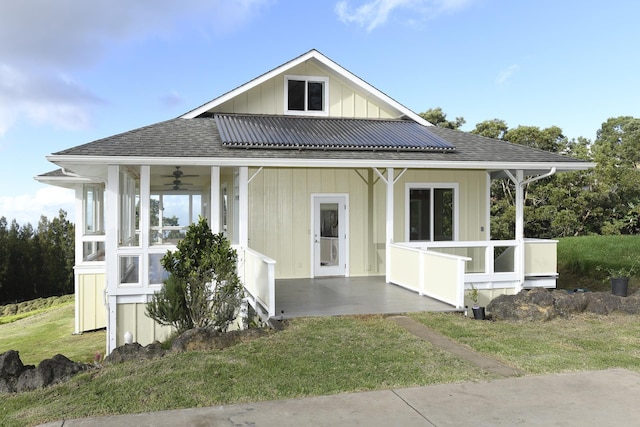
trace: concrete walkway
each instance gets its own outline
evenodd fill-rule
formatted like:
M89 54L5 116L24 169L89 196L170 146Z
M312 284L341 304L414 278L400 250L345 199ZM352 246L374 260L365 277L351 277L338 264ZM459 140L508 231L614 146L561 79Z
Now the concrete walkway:
M493 374L503 377L521 376L525 373L513 367L504 364L495 359L484 356L428 328L422 324L406 316L393 316L388 318L422 340L428 341L433 345L452 354Z
M466 425L481 426L640 426L640 375L623 369L543 376L515 377L485 382L439 385L424 387L325 396L300 399L262 402L88 419L70 420L45 425L58 427L101 426L125 427L132 426L247 426L270 427L303 426L458 426Z

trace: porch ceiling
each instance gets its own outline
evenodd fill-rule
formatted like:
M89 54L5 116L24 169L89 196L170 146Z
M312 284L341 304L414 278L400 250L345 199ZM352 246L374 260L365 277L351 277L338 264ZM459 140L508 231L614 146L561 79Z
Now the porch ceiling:
M285 318L344 315L357 314L385 314L428 311L436 311L443 312L456 310L453 306L416 293L395 285L385 283L384 277L374 277L296 279L276 280L276 316Z

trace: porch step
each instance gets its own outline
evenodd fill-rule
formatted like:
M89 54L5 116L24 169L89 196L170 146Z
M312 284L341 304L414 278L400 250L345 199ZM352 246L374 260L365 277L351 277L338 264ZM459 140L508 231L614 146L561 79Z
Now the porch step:
M392 316L387 319L389 319L409 332L418 337L429 342L433 345L452 354L493 374L503 377L514 377L526 375L523 371L503 364L495 359L484 356L430 329L424 325L406 316Z

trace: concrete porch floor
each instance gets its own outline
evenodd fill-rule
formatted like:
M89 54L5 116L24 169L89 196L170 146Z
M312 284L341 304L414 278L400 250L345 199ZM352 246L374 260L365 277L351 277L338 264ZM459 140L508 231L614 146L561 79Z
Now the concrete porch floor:
M392 284L387 284L383 276L370 277L295 279L276 280L276 318L288 318L314 316L328 316L354 314L385 314L428 311L456 311L455 307Z

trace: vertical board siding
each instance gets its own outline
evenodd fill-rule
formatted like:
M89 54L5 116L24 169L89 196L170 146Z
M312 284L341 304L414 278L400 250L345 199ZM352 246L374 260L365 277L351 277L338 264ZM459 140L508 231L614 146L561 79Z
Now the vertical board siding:
M374 242L368 231L384 226L373 221L384 221L384 216L376 217L373 211L374 201L369 201L369 195L385 194L374 189L383 185L380 181L375 185L366 181L374 176L365 169L359 170L349 169L321 169L265 168L250 182L249 219L250 248L276 260L276 278L294 278L309 277L311 273L311 248L312 230L310 206L312 194L331 193L349 193L349 242L350 276L379 274L380 266L376 264L378 245L385 242Z
M151 319L145 315L146 304L142 303L118 303L116 310L116 346L120 346L124 344L124 333L131 332L133 336L133 341L138 343L144 346L152 343L155 341L163 341L167 339L172 331L171 327L159 325Z
M311 277L311 248L312 230L310 206L312 194L331 193L349 193L349 271L351 276L378 275L385 273L385 217L386 193L384 182L369 169L265 168L253 178L249 186L249 242L251 248L276 260L276 278L294 278ZM395 185L395 217L394 242L404 241L405 182L442 183L458 183L459 240L485 240L487 235L479 229L486 224L487 200L484 171L422 170L408 170ZM250 177L258 170L251 168Z
M106 327L106 310L103 300L103 293L105 286L105 273L88 273L78 275L79 285L79 296L80 302L79 306L80 332L89 331Z
M329 73L309 62L299 65L287 71L285 75L297 75L321 77L327 77L329 81L328 103L327 107L330 117L386 119L398 118L391 110L385 110L385 105L380 105L358 93L353 88L335 75ZM262 84L236 96L232 99L217 106L214 111L222 113L247 114L265 114L280 115L284 114L284 73L278 75Z

